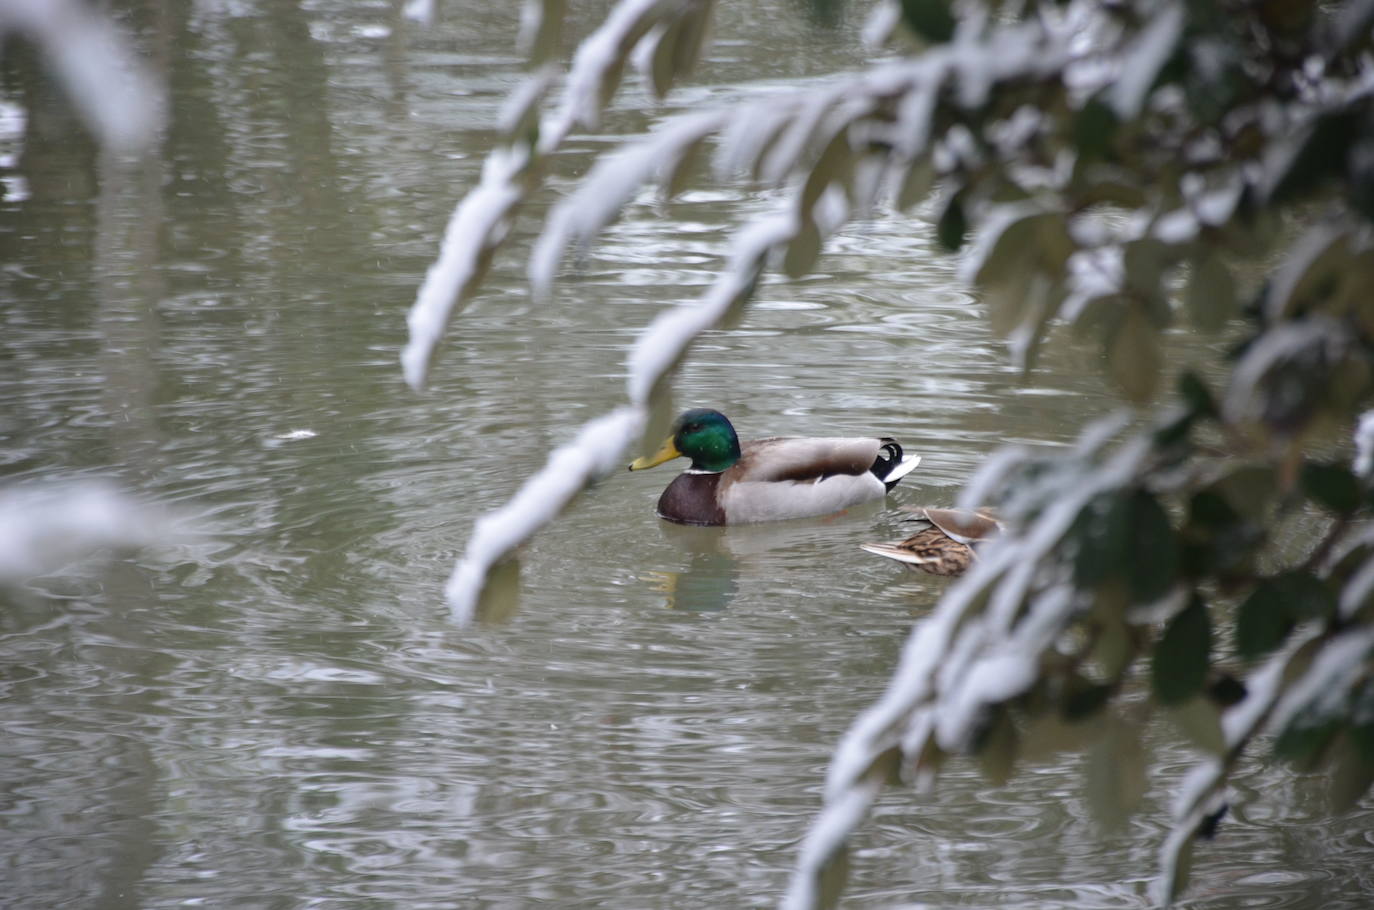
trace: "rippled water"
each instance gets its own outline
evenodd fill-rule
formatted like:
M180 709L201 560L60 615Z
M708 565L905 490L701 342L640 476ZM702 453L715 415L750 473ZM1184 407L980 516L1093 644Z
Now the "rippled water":
M861 553L854 544L899 533L894 511L879 504L818 521L718 530L665 526L651 512L670 469L609 478L527 547L517 610L502 624L461 631L450 624L439 590L476 517L503 502L571 430L620 401L626 346L661 307L693 299L726 256L731 225L776 203L771 193L697 188L670 206L635 205L546 301L530 300L521 274L529 227L497 265L488 290L455 326L428 394L407 391L397 368L405 313L452 205L475 177L499 100L518 79L513 9L452 2L432 30L403 25L389 5L315 4L202 4L152 17L153 4L126 4L173 91L173 119L160 157L128 173L95 154L56 95L20 58L8 58L0 95L30 110L29 135L1 149L0 176L24 175L28 195L0 199L0 481L29 484L100 475L182 510L198 531L168 550L75 565L0 595L0 907L744 907L775 903L814 810L833 743L883 687L907 629L938 598L939 586ZM1030 384L1022 382L920 221L884 212L840 236L806 280L769 280L740 326L708 333L680 374L678 401L721 406L746 434L891 432L926 459L895 502L948 502L983 456L1005 442L1061 446L1084 418L1110 410L1092 350L1052 346ZM1151 797L1126 831L1102 833L1087 813L1081 758L1061 755L995 788L958 762L929 797L889 792L855 842L849 907L1144 907L1168 819L1168 795L1193 760L1165 726L1156 733ZM1256 764L1241 775L1235 820L1199 852L1189 907L1366 907L1374 891L1370 809L1323 821L1318 782ZM723 102L858 63L854 30L813 31L786 4L724 5L717 49L672 110ZM554 186L566 190L605 137L588 138L564 154ZM610 133L647 127L634 93L610 116Z

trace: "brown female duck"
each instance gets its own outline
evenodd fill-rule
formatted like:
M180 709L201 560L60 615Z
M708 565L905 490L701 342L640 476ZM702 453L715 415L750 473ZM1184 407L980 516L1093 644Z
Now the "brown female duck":
M863 550L899 561L931 574L946 576L962 575L977 558L976 550L978 545L1000 534L1001 526L995 514L989 509L969 510L917 507L909 509L918 525L916 532L905 539L889 543L861 544Z

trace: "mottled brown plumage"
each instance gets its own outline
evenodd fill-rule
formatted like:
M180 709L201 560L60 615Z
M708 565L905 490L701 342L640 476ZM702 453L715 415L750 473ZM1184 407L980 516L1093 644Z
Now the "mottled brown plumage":
M1000 533L1000 524L992 510L980 509L976 511L915 507L910 510L919 526L917 531L906 539L890 543L860 545L866 551L902 562L926 573L943 576L963 575L977 558L977 546Z

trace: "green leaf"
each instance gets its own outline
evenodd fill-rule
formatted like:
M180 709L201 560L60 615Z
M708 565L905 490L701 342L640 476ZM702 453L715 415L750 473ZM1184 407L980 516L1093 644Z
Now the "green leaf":
M1136 657L1138 646L1137 637L1118 613L1100 618L1096 628L1090 657L1108 679L1114 681L1119 680Z
M538 18L531 24L523 24L518 42L521 50L528 55L531 64L540 64L554 56L560 40L565 12L566 0L545 0L534 6Z
M1366 679L1352 694L1350 714L1350 726L1347 731L1348 736L1366 761L1374 764L1374 679Z
M1243 659L1252 660L1278 648L1299 621L1332 615L1336 608L1336 599L1326 584L1309 573L1295 570L1262 580L1238 609L1235 628L1236 650Z
M1107 342L1108 372L1129 399L1137 403L1145 403L1152 397L1158 382L1162 359L1157 329L1144 314L1139 306L1130 306Z
M1019 329L1021 337L1013 350L1023 368L1037 343L1042 328L1056 313L1063 296L1060 279L1074 247L1064 214L1023 205L1005 207L979 241L977 266L973 281L981 288L994 332L1005 335Z
M1367 137L1353 147L1347 157L1347 173L1348 197L1353 208L1370 221L1374 222L1374 138ZM1374 5L1367 5L1368 9L1374 10Z
M1123 267L1127 286L1138 300L1150 303L1140 308L1141 312L1149 317L1152 324L1161 327L1166 324L1169 318L1168 306L1159 307L1151 304L1163 304L1162 284L1167 274L1174 266L1171 250L1162 242L1150 236L1126 244L1123 248Z
M937 223L937 240L948 252L957 252L963 245L966 238L968 226L963 207L962 193L955 193L950 196Z
M1075 113L1071 128L1071 141L1078 152L1080 160L1093 160L1107 157L1113 139L1120 124L1120 120L1115 111L1098 97L1094 96L1088 100L1080 110Z
M1152 680L1154 693L1162 704L1169 705L1181 703L1202 690L1209 669L1212 633L1210 619L1205 603L1195 595L1187 606L1170 620L1155 648L1152 663Z
M1264 312L1269 319L1275 322L1319 309L1338 286L1352 259L1350 236L1347 230L1324 222L1320 222L1299 237L1273 272L1264 297Z
M1314 191L1328 181L1341 176L1344 170L1346 151L1357 138L1362 127L1361 118L1358 113L1341 111L1322 115L1306 134L1297 134L1285 149L1270 157L1265 163L1270 190L1270 200L1275 203L1290 202Z
M1230 271L1216 252L1212 252L1194 264L1184 300L1190 321L1195 328L1205 332L1216 332L1226 325L1236 314L1237 302L1235 283Z
M1191 833L1187 837L1172 838L1166 843L1162 866L1160 903L1167 907L1186 889L1191 875L1196 839Z
M819 908L833 908L837 906L842 895L848 878L849 868L849 847L846 841L824 860L817 872L816 888Z
M1110 102L1123 119L1134 119L1141 111L1149 94L1178 47L1184 31L1185 19L1183 6L1174 4L1163 4L1151 20L1135 34L1130 45L1121 54L1121 73L1110 90Z
M850 179L853 171L854 152L849 139L849 131L847 124L837 129L825 146L808 174L799 197L799 211L804 219L809 219L814 216L813 209L824 190L833 183Z
M902 0L901 5L903 22L916 34L929 42L938 44L949 41L953 36L956 24L948 3L943 0Z
M1106 492L1093 497L1083 506L1069 532L1069 539L1076 548L1074 559L1074 583L1081 588L1094 588L1110 578L1120 577L1129 560L1130 528L1131 511L1128 497L1120 492Z
M1138 556L1126 560L1126 574L1132 602L1138 604L1154 603L1171 591L1177 580L1180 567L1179 544L1166 512L1152 495L1142 490L1135 492L1129 500L1130 526L1129 552Z
M1219 412L1213 395L1205 383L1195 372L1189 370L1183 372L1178 378L1178 393L1187 405L1191 413L1196 417L1216 417Z
M1277 482L1273 468L1265 464L1241 465L1212 484L1210 489L1222 495L1239 516L1255 520L1264 520L1277 494Z
M661 191L661 199L666 202L681 194L686 187L688 179L700 157L704 144L704 136L683 146L677 158L670 163L665 162L665 168L660 179Z
M666 96L677 73L675 57L679 32L683 29L685 16L652 31L646 40L655 40L649 67L650 84L655 96L660 99Z
M1244 659L1251 660L1277 649L1285 641L1295 624L1282 598L1268 582L1264 582L1244 601L1238 611L1235 627L1235 643L1238 654Z
M1333 616L1337 608L1336 598L1326 583L1312 574L1298 570L1281 573L1269 581L1277 585L1288 606L1289 613L1299 620L1321 619Z
M1240 517L1227 498L1211 488L1197 492L1190 501L1189 523L1212 528L1221 527L1236 522Z
M935 178L935 169L929 155L922 155L911 163L904 176L897 195L896 204L899 210L906 211L926 198L934 184Z
M1169 709L1170 718L1193 744L1203 751L1219 756L1225 754L1226 746L1220 722L1221 709L1207 697L1187 698L1187 700Z
M1211 702L1223 709L1229 708L1243 700L1247 695L1246 686L1228 673L1220 673L1208 684L1206 695Z
M1349 736L1341 736L1331 751L1332 764L1328 781L1327 794L1331 809L1335 814L1346 811L1359 802L1374 781L1374 763L1369 760Z
M1065 682L1064 690L1059 707L1060 713L1065 720L1072 722L1082 721L1098 713L1107 704L1114 689L1111 685L1095 683L1079 674L1073 674Z
M800 278L809 272L814 265L819 255L822 243L819 229L814 220L805 218L796 234L788 244L782 263L784 273L791 278Z
M1343 699L1319 698L1305 708L1297 712L1276 739L1273 749L1276 756L1293 763L1304 769L1314 769L1320 762L1324 753L1342 727L1342 717L1337 709L1343 707Z
M1091 750L1086 771L1085 790L1093 817L1105 828L1112 829L1121 827L1143 798L1146 788L1146 770L1145 753L1138 728L1116 717L1107 719L1105 733Z
M1019 751L1019 736L1009 711L1005 708L997 708L995 717L988 728L983 731L975 748L984 777L992 784L1000 786L1009 780Z
M1347 515L1359 509L1361 495L1359 483L1350 470L1340 464L1307 462L1303 466L1300 479L1303 491L1309 498L1326 508L1341 515Z
M1171 450L1188 444L1191 431L1196 421L1195 415L1183 409L1176 409L1165 413L1166 418L1154 428L1153 437L1155 447L1161 451L1161 455L1165 454L1164 450Z

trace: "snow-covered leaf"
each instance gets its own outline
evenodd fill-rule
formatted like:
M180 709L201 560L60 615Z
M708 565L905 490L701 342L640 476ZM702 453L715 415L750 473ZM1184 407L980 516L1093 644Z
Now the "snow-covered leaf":
M1149 93L1165 64L1174 53L1183 34L1185 15L1181 4L1169 2L1162 6L1121 57L1121 72L1109 96L1112 107L1122 119L1133 119L1139 114Z
M822 242L820 231L813 219L803 218L795 234L788 243L782 265L784 273L791 278L800 278L809 272L818 258Z
M711 0L697 0L683 6L679 15L658 23L641 41L636 50L636 62L657 96L661 98L665 96L674 82L692 71L699 59L708 33L712 6Z
M520 27L517 36L517 47L534 65L542 64L551 59L557 52L561 37L566 5L566 0L523 0L521 7Z
M899 210L906 211L926 198L934 185L935 171L933 164L928 156L922 156L909 164L902 174L895 202Z
M568 249L575 245L584 245L618 217L622 209L648 181L654 178L672 180L705 138L723 126L727 118L721 111L683 116L671 121L649 137L625 146L614 154L601 158L574 192L553 208L546 220L546 224L530 255L529 275L537 294L548 294L559 265Z
M847 182L853 173L855 153L849 141L848 124L843 124L825 145L816 161L808 173L798 197L798 211L804 219L813 217L813 208L824 190L833 184Z
M509 503L477 520L464 552L444 589L454 620L463 626L478 616L478 606L493 567L512 556L517 548L561 511L589 484L619 468L624 450L638 437L645 415L639 407L623 407L585 424L573 441L553 451L544 467L527 481Z
M165 87L155 78L111 18L98 12L107 8L75 0L5 0L0 3L0 39L17 33L38 46L50 72L54 74L89 129L106 147L117 154L146 152L157 141L164 118Z
M1273 323L1318 308L1335 290L1352 256L1347 231L1327 224L1318 224L1307 231L1275 272L1264 301L1265 316Z

